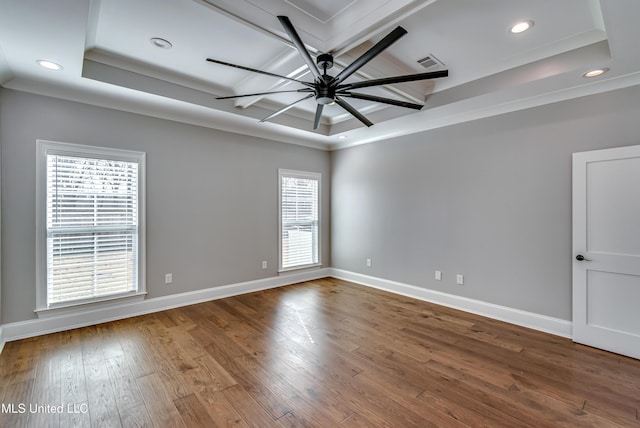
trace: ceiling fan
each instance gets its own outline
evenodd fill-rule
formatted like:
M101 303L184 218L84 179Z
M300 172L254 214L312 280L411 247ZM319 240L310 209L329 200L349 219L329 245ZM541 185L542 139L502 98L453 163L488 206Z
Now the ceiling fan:
M444 70L361 81L353 83L342 83L351 75L407 33L400 25L335 76L331 76L326 73L334 65L333 56L325 53L318 55L315 63L287 16L278 16L279 21L302 57L314 78L314 82L308 82L248 67L208 58L207 61L227 66L300 83L306 87L295 90L286 90L218 97L219 100L291 92L307 93L304 97L284 107L261 120L261 122L267 121L283 113L302 101L315 97L317 104L313 128L318 129L324 105L336 103L368 127L374 124L348 103L344 98L354 98L419 110L423 107L422 105L353 91L355 89L436 78L448 76L448 70Z

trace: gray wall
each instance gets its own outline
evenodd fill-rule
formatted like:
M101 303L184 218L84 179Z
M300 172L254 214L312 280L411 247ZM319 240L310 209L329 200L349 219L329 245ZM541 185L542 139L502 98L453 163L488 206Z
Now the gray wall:
M2 344L3 337L1 329L2 329L2 249L0 244L0 342ZM2 141L0 137L0 243L2 242L2 230L1 226L2 222L2 208L1 204L2 186L2 174L1 167L2 163L1 159L2 147ZM3 126L2 113L2 107L3 89L4 88L0 87L0 134L1 136Z
M332 156L332 267L343 269L568 320L571 316L571 153L609 147L640 144L640 86L592 96L334 152ZM465 285L456 285L455 274L465 274ZM443 281L433 280L435 270L443 271ZM372 258L372 267L366 267L365 258Z
M240 135L4 89L0 104L0 141L2 149L2 324L34 318L35 303L35 140L41 139L142 151L147 152L147 291L150 298L267 277L277 276L278 254L278 167L323 173L323 209L322 260L326 266L330 263L329 220L330 154L323 151ZM164 273L173 273L173 285L164 285ZM261 270L261 260L268 260L269 269Z
M1 322L6 323L34 318L35 299L35 139L41 139L147 151L147 289L154 297L277 275L277 168L309 170L323 173L323 264L564 319L571 318L571 152L640 144L640 88L635 87L334 152L326 152L8 90L0 90L0 116L2 235ZM455 285L455 273L465 274L465 286ZM164 273L173 272L174 285L164 285ZM443 270L443 282L432 280L435 269ZM269 270L261 270L261 260L269 261ZM373 267L366 268L365 259L373 258Z

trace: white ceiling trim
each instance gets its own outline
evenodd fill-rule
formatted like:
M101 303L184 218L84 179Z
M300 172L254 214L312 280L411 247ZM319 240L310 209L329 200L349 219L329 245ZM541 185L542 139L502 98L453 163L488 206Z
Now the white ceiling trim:
M491 117L582 97L625 88L640 85L640 72L635 72L630 74L603 81L589 83L579 87L573 87L520 98L516 98L506 101L492 103L482 102L478 99L461 101L460 104L467 104L466 110L461 109L459 105L442 107L448 110L464 110L458 113L451 111L436 117L430 117L422 121L423 126L416 126L412 119L407 116L393 120L394 124L387 122L379 124L389 132L383 130L377 135L364 135L360 132L353 141L346 140L335 143L330 146L329 150L338 150L426 131L480 119ZM402 128L403 132L398 132L396 128Z

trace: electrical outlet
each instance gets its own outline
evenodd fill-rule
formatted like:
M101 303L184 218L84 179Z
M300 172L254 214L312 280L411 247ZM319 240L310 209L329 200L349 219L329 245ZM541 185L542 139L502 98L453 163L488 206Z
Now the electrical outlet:
M442 280L442 272L438 270L436 270L435 273L435 279L439 281Z
M459 285L463 285L464 283L464 276L459 274L457 276L457 284Z
M169 274L165 274L165 284L171 284L173 282L172 279L172 273L167 273Z
M372 260L371 258L367 258L366 261L366 265L367 267L371 267L372 265Z
M262 261L262 269L266 269L268 268L268 264L267 261Z

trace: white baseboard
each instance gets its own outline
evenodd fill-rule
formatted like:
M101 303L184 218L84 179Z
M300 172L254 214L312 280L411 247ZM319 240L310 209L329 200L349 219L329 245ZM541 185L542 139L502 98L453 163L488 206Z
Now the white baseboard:
M144 300L114 307L107 307L67 314L56 315L49 317L5 324L0 326L0 353L6 342L78 328L203 302L328 277L332 277L453 308L568 338L572 335L572 325L569 321L476 300L375 277L333 268L323 268L314 270L199 290Z
M569 321L507 307L459 296L375 277L338 269L332 267L329 272L332 277L410 297L484 316L517 325L564 337L571 338L572 334L572 323Z
M143 300L122 305L75 312L71 314L54 315L49 317L5 324L0 327L0 352L5 342L83 327L151 313L174 308L277 287L323 278L330 276L330 269L322 268L296 273L292 273L279 276L199 290Z

